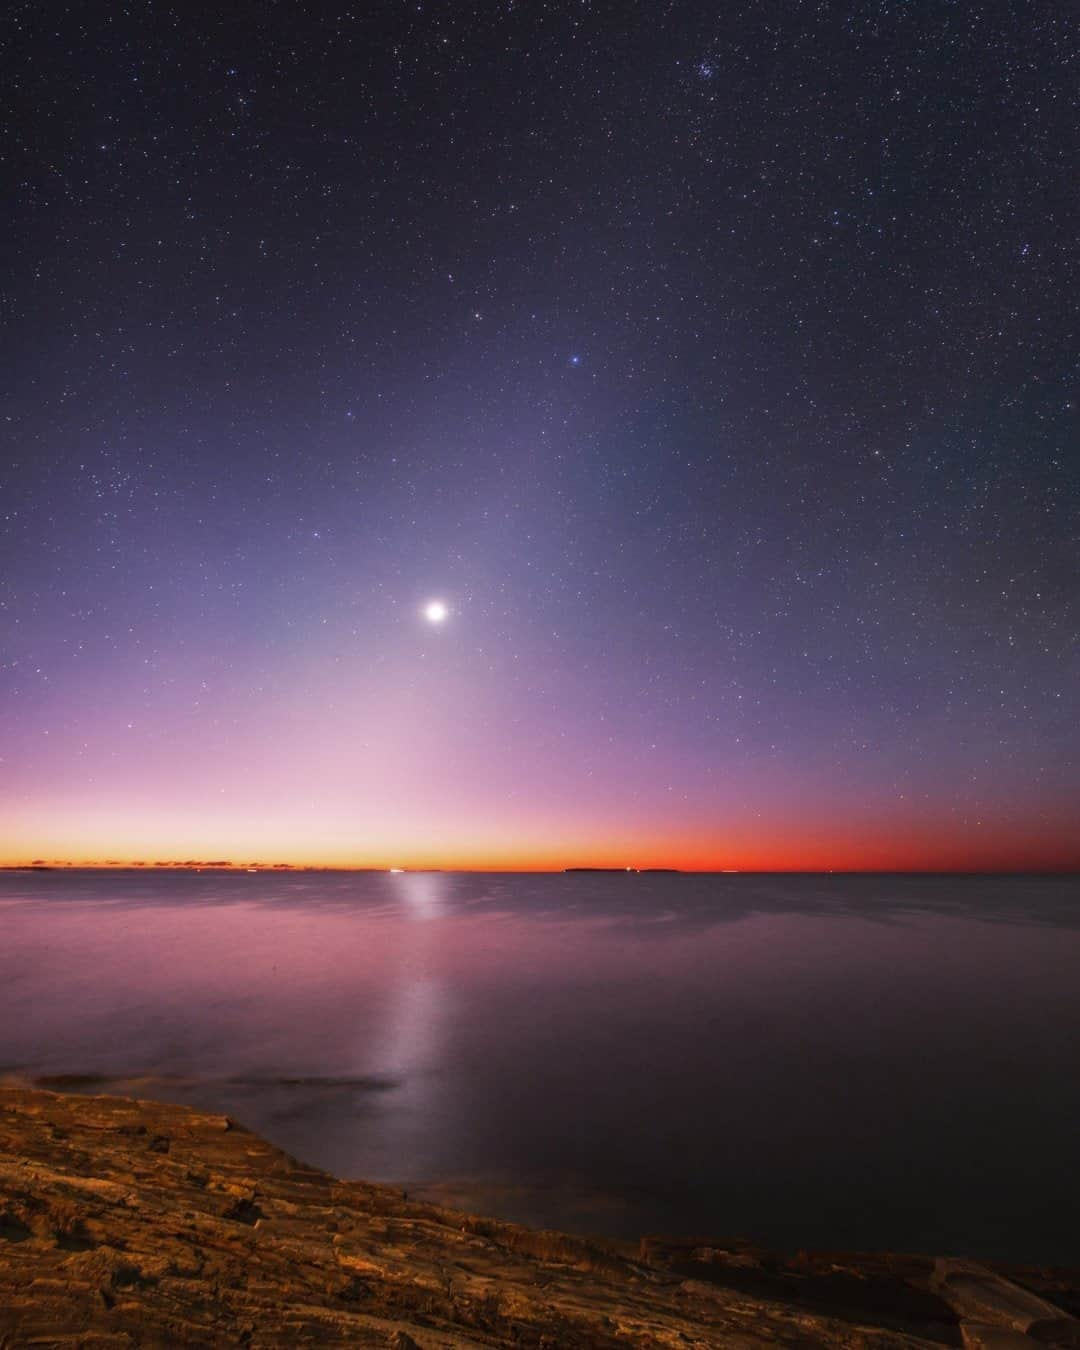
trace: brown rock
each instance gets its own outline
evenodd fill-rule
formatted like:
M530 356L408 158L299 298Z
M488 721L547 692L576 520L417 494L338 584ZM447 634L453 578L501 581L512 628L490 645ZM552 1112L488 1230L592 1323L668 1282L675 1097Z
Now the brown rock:
M1080 1331L1079 1326L1060 1309L1039 1296L977 1263L949 1258L940 1258L936 1261L930 1284L937 1294L965 1319L978 1326L997 1326L1024 1333L1044 1344L1070 1344L1071 1327Z
M428 1350L500 1346L556 1350L800 1346L895 1350L961 1343L959 1320L944 1300L929 1291L929 1258L784 1256L718 1241L645 1242L637 1260L619 1245L531 1229L408 1200L397 1189L335 1179L290 1157L225 1118L152 1102L0 1089L0 1346L367 1346ZM1059 1334L1064 1321L1054 1306L1032 1293L1029 1298L1052 1314L1029 1318L1030 1335ZM1078 1284L1061 1272L1040 1272L1041 1285L1073 1298ZM984 1350L1005 1350L1005 1343L983 1340Z
M1036 1350L1040 1343L1024 1333L998 1325L985 1324L965 1321L961 1323L964 1350Z

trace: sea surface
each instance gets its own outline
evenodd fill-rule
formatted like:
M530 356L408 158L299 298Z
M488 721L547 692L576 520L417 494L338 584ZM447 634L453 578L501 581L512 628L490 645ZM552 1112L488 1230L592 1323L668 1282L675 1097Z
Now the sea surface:
M779 1247L885 1248L1080 1264L1080 878L613 874L154 873L100 872L0 873L0 1074L10 1081L162 1098L227 1112L301 1158L345 1176L397 1182L413 1193L526 1222L631 1238L645 1232L755 1239Z

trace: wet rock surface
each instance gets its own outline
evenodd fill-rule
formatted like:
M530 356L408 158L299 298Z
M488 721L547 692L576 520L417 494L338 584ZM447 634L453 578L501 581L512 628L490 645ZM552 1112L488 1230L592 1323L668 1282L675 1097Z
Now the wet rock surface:
M791 1258L744 1243L643 1239L640 1249L521 1227L408 1200L395 1188L341 1181L298 1162L227 1118L147 1101L0 1089L0 1346L416 1346L604 1347L813 1346L864 1347L1079 1345L1080 1272L946 1262L915 1256L803 1253Z

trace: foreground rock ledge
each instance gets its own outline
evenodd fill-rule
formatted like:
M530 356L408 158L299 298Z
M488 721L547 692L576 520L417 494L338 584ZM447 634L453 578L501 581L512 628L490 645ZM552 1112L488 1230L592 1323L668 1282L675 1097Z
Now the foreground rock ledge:
M791 1262L745 1245L644 1240L634 1260L617 1247L409 1202L394 1188L337 1180L290 1157L225 1117L152 1102L0 1089L0 1346L281 1346L328 1345L418 1347L695 1347L767 1345L867 1347L1077 1345L1080 1281L1071 1272L1003 1269L909 1257L800 1256Z

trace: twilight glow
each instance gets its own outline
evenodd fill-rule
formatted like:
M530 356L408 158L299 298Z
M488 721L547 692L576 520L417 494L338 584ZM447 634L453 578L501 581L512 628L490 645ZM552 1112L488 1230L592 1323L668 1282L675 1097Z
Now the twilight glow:
M12 237L17 266L0 519L0 860L536 868L589 865L767 869L1029 869L1080 867L1075 414L1075 257L1061 192L1065 109L1023 93L1064 61L1037 24L941 12L934 41L916 40L903 6L835 38L744 13L735 41L706 5L677 17L645 6L629 34L621 16L578 6L468 18L452 6L437 20L410 8L337 22L311 12L227 62L207 63L197 28L153 41L158 18L123 16L87 50L72 16L64 48L85 53L73 67L48 65L54 20L28 34L40 86ZM934 89L955 68L977 72L966 102L947 113ZM999 88L989 54L1008 50L1021 73Z

